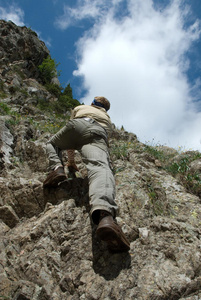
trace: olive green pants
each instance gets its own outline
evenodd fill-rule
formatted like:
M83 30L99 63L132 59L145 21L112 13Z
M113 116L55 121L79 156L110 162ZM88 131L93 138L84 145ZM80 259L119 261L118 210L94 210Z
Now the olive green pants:
M115 218L118 208L115 202L115 183L113 174L110 165L108 149L106 141L107 137L104 128L94 121L88 121L83 118L81 119L77 119L71 120L57 133L51 138L47 144L47 151L49 162L49 170L51 170L62 163L61 156L62 150L67 150L74 149L78 150L81 154L83 161L86 165L88 171L89 187L89 194L91 209L91 214L93 222L97 225L99 217L99 210L105 210L111 213Z

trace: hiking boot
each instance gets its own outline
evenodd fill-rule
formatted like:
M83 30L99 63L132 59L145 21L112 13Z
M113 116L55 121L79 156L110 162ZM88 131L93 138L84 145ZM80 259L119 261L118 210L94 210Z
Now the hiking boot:
M44 187L51 186L55 187L56 185L57 187L58 183L63 181L67 178L65 174L64 169L63 167L58 167L57 169L50 172L45 180L43 184Z
M113 218L112 215L107 215L101 219L97 228L96 234L102 241L106 242L110 251L115 252L122 252L129 251L130 249L130 244L120 227Z

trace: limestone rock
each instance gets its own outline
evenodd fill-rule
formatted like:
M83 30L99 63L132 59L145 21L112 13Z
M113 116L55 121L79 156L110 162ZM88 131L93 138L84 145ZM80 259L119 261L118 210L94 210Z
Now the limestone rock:
M2 167L4 166L11 163L10 158L11 160L11 155L13 151L12 147L13 143L13 137L7 126L5 125L5 121L3 117L0 117L0 148L1 158L0 156L1 164L0 164Z
M193 173L201 174L201 159L196 159L198 160L194 160L190 165L190 168Z
M0 219L4 221L3 222L7 225L12 228L19 222L19 219L15 212L12 208L12 207L5 205L6 206L1 206L0 209Z
M36 67L49 52L43 43L38 40L37 35L25 27L19 27L10 22L0 21L0 71L2 103L0 110L0 269L0 298L20 300L68 300L91 299L104 300L108 299L171 300L201 300L201 211L200 164L201 154L197 152L178 153L175 149L163 146L149 147L139 142L135 134L114 128L110 143L111 162L116 182L116 201L119 207L119 213L117 220L130 241L131 247L130 252L113 254L109 252L105 244L96 237L96 228L90 218L90 208L88 194L88 182L86 168L78 152L76 152L76 163L80 169L76 177L61 182L57 188L43 188L43 182L46 177L48 164L44 146L54 132L61 128L57 117L37 107L38 97L54 101L54 97L38 80ZM64 165L67 163L67 155L64 151L63 156Z
M11 21L7 22L3 20L0 20L0 49L3 59L1 59L1 65L6 65L15 61L19 61L23 60L23 61L27 62L26 68L26 72L29 73L31 72L32 75L37 75L37 71L35 66L37 66L42 63L43 59L48 56L49 52L44 43L38 39L37 34L30 29L26 27L21 27L17 26Z

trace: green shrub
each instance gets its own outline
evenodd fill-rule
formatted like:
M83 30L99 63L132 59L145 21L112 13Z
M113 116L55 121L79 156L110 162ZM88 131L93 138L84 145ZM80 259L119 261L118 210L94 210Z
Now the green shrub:
M165 162L166 161L170 158L173 157L173 154L168 155L163 152L165 151L159 150L157 146L154 147L154 146L145 145L144 150L146 152L153 156L154 158L160 160L161 162Z
M158 196L157 190L152 183L149 182L147 185L148 193L148 195L150 199L151 206L155 215L163 215L165 210L163 201L162 200L160 196L159 194Z
M65 88L63 92L63 95L65 95L71 98L73 98L72 89L69 83Z
M65 113L71 109L72 109L76 106L80 105L79 101L78 101L75 99L73 99L65 95L61 95L58 100L59 101L54 102L53 108L54 110L55 111L61 114L64 113Z
M56 115L64 115L68 111L79 105L80 105L79 101L75 99L73 99L65 95L61 94L58 99L59 100L53 101L48 101L45 99L41 98L37 99L38 103L37 105L39 109L46 112L53 113Z
M57 72L57 69L56 69L59 64L56 63L54 59L53 59L49 56L43 60L42 64L38 66L40 73L41 79L42 79L44 83L50 83L51 81L54 77L59 76L59 72Z
M174 162L166 165L165 169L175 177L179 179L189 192L194 194L200 197L201 195L201 174L194 172L193 173L190 169L190 163L195 160L201 158L201 154L200 153L196 153L192 155L186 155L181 158L178 162Z
M59 101L61 105L64 105L64 107L68 108L66 109L71 109L81 104L80 103L78 100L77 100L65 95L61 95L59 98L58 103Z
M8 105L2 102L0 102L0 115L9 115L11 111L11 109L7 106Z
M79 101L73 98L72 92L72 88L71 88L69 83L62 94L62 87L56 84L47 83L45 86L50 93L54 95L57 99L56 101L49 101L45 99L41 98L42 99L37 99L38 105L37 103L38 108L44 111L58 115L64 115L68 111L81 104L80 103Z
M48 91L52 94L58 98L60 97L62 89L62 87L56 84L47 83L45 86Z
M48 111L50 112L51 110L49 108L50 104L49 101L44 98L37 98L37 106L41 111L45 111L49 112Z
M179 174L177 173L183 174L188 171L189 167L189 158L187 157L183 157L185 158L181 158L179 162L175 162L166 167L166 170L172 174L173 175Z
M127 161L129 154L129 143L125 143L121 144L119 143L115 143L115 144L111 146L110 151L111 157L114 159L126 159Z

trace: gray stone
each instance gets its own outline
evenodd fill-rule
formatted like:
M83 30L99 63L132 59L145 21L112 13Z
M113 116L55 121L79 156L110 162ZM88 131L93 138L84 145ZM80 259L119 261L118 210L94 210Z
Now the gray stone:
M10 158L11 160L11 155L13 151L12 149L13 141L13 137L10 131L5 124L5 120L1 117L0 118L0 151L2 154L2 160L4 164L9 164L11 163Z
M13 228L19 221L19 219L15 212L12 208L11 206L1 206L0 209L0 219L7 225L11 228Z
M43 189L43 182L47 174L47 160L44 146L53 133L44 131L46 124L54 125L56 121L55 116L37 108L37 96L54 102L54 96L50 94L38 79L37 65L50 53L34 32L25 27L19 27L12 23L0 20L0 42L5 60L1 60L1 65L5 69L0 71L0 78L4 83L6 95L3 101L13 115L1 116L0 137L0 167L0 298L20 300L63 300L96 299L105 300L134 299L145 300L158 299L165 300L169 299L194 300L201 299L201 209L199 181L184 181L181 175L174 177L166 171L163 160L147 151L147 146L139 142L135 134L114 128L110 143L110 152L115 175L116 187L116 201L119 207L118 222L131 243L129 252L113 254L108 251L107 247L96 235L96 226L92 224L90 217L90 208L88 194L88 182L86 168L78 152L76 152L76 162L79 169L79 177L62 182L58 187ZM154 150L159 151L168 163L179 163L181 159L187 157L189 161L187 178L200 173L200 165L199 152L189 152L180 154L174 149L158 145ZM21 85L24 93L16 92L10 93L9 87L13 82L16 77L15 87ZM67 162L67 156L64 151L63 156L64 166ZM4 124L9 124L9 128Z

